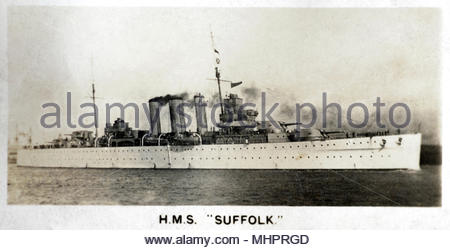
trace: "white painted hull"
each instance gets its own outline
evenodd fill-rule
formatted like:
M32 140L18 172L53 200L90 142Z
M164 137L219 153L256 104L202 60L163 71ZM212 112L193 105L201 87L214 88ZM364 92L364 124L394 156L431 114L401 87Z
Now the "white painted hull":
M341 139L321 141L314 141L250 144L205 145L195 146L156 146L134 147L39 149L23 149L18 151L18 166L45 167L94 168L120 168L195 169L412 169L419 170L421 134L405 134L403 135L396 135ZM382 147L383 140L387 141Z

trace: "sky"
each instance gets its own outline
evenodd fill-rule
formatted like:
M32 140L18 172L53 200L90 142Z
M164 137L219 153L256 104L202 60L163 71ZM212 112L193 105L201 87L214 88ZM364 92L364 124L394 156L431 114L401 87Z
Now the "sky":
M34 142L42 143L73 130L67 126L66 93L70 91L72 98L72 123L76 122L81 114L91 112L88 108L80 109L79 104L90 102L91 83L95 82L99 108L99 130L102 135L105 122L105 104L134 102L140 106L139 129L149 129L141 104L156 96L188 92L190 98L199 91L213 104L218 84L207 79L214 78L215 57L212 48L210 32L213 31L215 46L220 53L222 79L244 82L241 86L231 89L224 83L223 94L236 93L260 106L260 91L267 92L267 103L280 103L280 108L273 115L277 120L292 121L296 118L292 111L296 103L314 103L320 112L322 105L322 93L327 92L328 102L338 102L343 108L343 120L350 104L358 102L366 104L371 114L374 110L372 105L378 96L386 105L382 114L386 121L389 107L401 101L410 107L412 123L404 131L424 133L424 144L440 144L440 39L441 19L439 10L427 8L415 9L400 8L390 9L229 8L79 7L41 7L11 6L8 10L8 50L9 134L12 139L16 130L28 132L31 127ZM57 103L61 108L61 128L47 129L40 125L41 116L54 110L42 108L43 103ZM162 121L163 131L170 131L167 110L163 110ZM124 117L135 127L132 109ZM400 111L394 114L399 121L406 116ZM354 116L357 121L361 114L355 109ZM111 114L112 120L119 114L113 110ZM332 121L335 114L327 113ZM195 121L189 129L195 130Z

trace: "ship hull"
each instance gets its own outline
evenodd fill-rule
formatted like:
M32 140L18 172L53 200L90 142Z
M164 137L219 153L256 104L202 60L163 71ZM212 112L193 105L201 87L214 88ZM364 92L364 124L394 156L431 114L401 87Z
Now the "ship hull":
M144 168L167 169L412 169L419 170L421 134L404 134L396 135L312 141L247 144L223 144L187 146L159 146L125 147L85 148L32 149L23 149L18 151L17 162L18 166L41 167L92 168Z

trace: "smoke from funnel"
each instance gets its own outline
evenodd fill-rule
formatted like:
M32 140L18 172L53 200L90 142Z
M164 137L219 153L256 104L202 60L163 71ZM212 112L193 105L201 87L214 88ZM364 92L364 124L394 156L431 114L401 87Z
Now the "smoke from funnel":
M253 101L257 99L261 92L261 90L259 88L255 87L251 86L253 87L246 87L241 90L243 95L244 95L244 98L249 101Z
M281 104L280 109L280 114L284 115L285 116L288 118L294 117L295 113L295 104L294 106L290 106L286 104Z
M214 93L209 99L210 101L208 103L208 107L211 107L215 105L216 104L220 103L219 93L218 95L218 93Z
M171 99L178 99L187 100L189 96L190 95L186 92L184 92L179 94L173 95L168 94L164 96L161 96L155 97L149 100L149 102L158 102L162 105L166 105Z

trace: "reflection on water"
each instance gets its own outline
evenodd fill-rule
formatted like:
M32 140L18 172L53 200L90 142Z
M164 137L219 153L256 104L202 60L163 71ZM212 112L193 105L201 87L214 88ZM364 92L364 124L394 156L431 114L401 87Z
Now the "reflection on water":
M188 170L120 169L75 169L18 167L11 164L8 169L8 204L39 204L72 205L76 204L121 205L277 205L302 206L441 206L441 183L440 166L432 165L423 165L421 171L399 170Z

